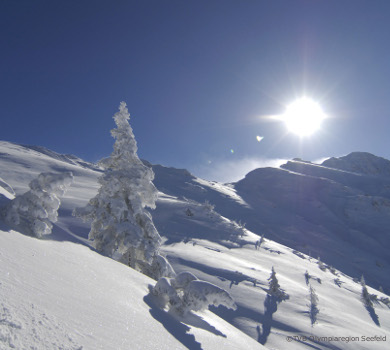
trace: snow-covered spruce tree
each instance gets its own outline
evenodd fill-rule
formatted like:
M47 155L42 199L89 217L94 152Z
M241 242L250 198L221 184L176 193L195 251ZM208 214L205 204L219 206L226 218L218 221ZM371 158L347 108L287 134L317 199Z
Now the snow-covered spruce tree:
M284 292L284 290L280 288L274 267L272 267L272 271L270 277L268 278L269 284L268 294L275 297L280 300L284 300L289 298L288 294Z
M75 209L74 215L92 221L89 237L94 243L97 250L102 253L124 263L153 278L157 279L163 276L170 276L174 274L173 270L165 258L159 255L159 250L161 242L161 238L153 223L152 217L146 208L146 206L154 210L158 192L152 182L154 178L153 170L142 163L137 154L137 144L129 120L130 115L125 102L121 102L117 113L113 117L117 127L110 132L115 139L114 150L110 156L99 163L106 170L98 180L101 186L96 196L90 200L86 207Z
M230 309L236 310L237 307L234 301L228 292L223 289L208 282L199 280L191 272L182 272L172 278L160 278L152 290L152 294L159 298L161 308L168 307L169 311L180 315L184 315L191 311L197 311L207 309L210 305L217 306L222 305Z
M43 236L51 233L53 227L52 222L57 222L58 211L60 204L59 196L62 196L73 181L73 177L72 173L46 173L42 173L35 179L29 183L30 190L23 194L16 197L11 201L1 210L4 220L11 226L16 228L22 232L39 238Z
M317 263L319 267L322 271L326 271L326 267L324 263L321 261L320 257L318 257L318 261Z
M264 234L262 234L259 240L255 242L255 249L258 250L259 250L264 241Z
M310 280L311 276L306 269L305 275L304 273L306 285L309 285Z
M361 299L366 308L373 308L373 303L371 299L371 297L367 289L364 277L362 274L361 281L361 283L360 281L362 288Z
M317 322L317 314L319 313L318 304L318 297L314 288L310 285L310 289L309 300L310 301L309 308L310 308L309 312L312 326Z
M271 295L277 295L279 291L280 287L280 286L276 277L276 273L274 269L274 267L272 267L272 269L270 277L268 278L269 284L269 288L268 293Z

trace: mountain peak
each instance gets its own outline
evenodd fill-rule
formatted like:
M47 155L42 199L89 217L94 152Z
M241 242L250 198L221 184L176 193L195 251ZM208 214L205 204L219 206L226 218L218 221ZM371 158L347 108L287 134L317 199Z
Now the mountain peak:
M366 175L381 176L390 177L390 161L384 158L376 156L370 153L366 152L353 152L345 156L339 157L338 158L334 157L328 159L324 161L321 165L328 167L337 169L347 171L358 173Z

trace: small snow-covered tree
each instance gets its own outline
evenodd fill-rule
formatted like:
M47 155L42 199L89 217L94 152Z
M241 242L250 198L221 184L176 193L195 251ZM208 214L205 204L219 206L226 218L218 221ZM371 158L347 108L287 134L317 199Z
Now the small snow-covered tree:
M371 298L371 297L367 289L364 277L362 274L361 281L361 283L360 281L362 287L361 298L364 305L368 308L373 308L373 304Z
M307 285L309 285L310 280L311 276L306 269L305 275L304 273L306 284Z
M255 242L255 248L256 250L260 249L260 248L264 241L264 234L262 234L259 240Z
M277 279L275 269L274 271L274 267L272 267L272 271L270 277L268 278L269 284L269 288L268 293L271 295L277 295L279 291L280 287L280 286Z
M208 282L199 280L191 272L182 272L170 279L164 277L160 278L152 290L153 294L160 299L160 305L163 307L168 307L170 311L180 315L184 315L191 311L197 311L206 309L211 305L218 307L220 304L235 311L237 307L234 301L228 292L217 286Z
M320 257L318 257L318 263L317 261L318 266L322 271L326 271L326 267L324 263L321 261Z
M283 289L281 289L276 276L276 273L273 266L272 269L270 277L268 278L269 284L268 294L277 298L280 300L288 299L289 297L287 293L285 293Z
M89 237L94 243L97 250L102 253L127 264L132 267L153 278L157 279L165 274L172 275L173 271L166 260L158 254L161 238L153 223L152 217L146 208L154 209L158 191L153 184L154 174L152 169L144 165L137 155L137 144L129 120L130 115L125 102L121 102L117 113L113 117L117 127L111 131L112 136L116 139L113 151L109 158L103 159L100 163L106 171L98 180L101 186L96 196L90 200L87 206L83 208L78 208L74 211L74 215L92 221Z
M312 326L317 322L317 314L319 313L318 304L319 299L314 288L310 285L310 289L309 300L310 302L309 306L310 308L309 312Z
M190 208L187 208L185 212L186 215L190 217L194 216L194 214L191 210Z
M73 177L72 173L46 173L42 173L35 179L29 183L30 190L21 195L17 196L2 209L2 215L8 224L17 228L24 233L40 238L44 235L50 234L53 226L52 223L57 221L58 211L60 204L60 200L58 197L62 196L73 181Z

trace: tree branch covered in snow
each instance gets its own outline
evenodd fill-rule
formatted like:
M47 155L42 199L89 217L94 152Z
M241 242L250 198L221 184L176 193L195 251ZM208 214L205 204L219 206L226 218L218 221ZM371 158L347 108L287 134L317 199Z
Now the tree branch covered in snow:
M17 196L11 201L7 205L2 211L3 219L10 225L16 227L25 233L35 236L39 238L43 235L50 234L53 226L52 223L57 221L58 211L60 204L60 200L58 197L62 196L73 181L73 177L72 173L51 173L42 173L35 179L29 183L30 190L22 195Z

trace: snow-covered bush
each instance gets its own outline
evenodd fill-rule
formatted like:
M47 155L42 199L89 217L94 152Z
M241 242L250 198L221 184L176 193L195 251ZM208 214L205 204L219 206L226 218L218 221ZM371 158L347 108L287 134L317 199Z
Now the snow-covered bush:
M175 277L169 279L167 278L160 278L151 292L159 298L162 307L168 307L170 311L178 314L183 315L191 311L197 311L207 309L210 305L217 306L222 305L235 311L237 307L234 301L228 292L221 288L208 282L199 280L191 272L181 272Z
M74 209L74 215L92 221L89 237L94 243L97 250L104 254L129 265L153 278L157 279L172 269L166 260L159 257L159 249L161 242L161 238L153 223L151 214L147 211L146 207L154 209L158 194L157 190L153 184L154 174L152 169L144 165L137 155L137 144L131 127L128 122L130 116L125 102L121 102L117 113L113 117L117 127L110 132L115 139L114 150L110 156L99 163L106 169L104 173L98 180L101 186L96 196L90 200L86 207Z
M60 204L60 200L58 197L63 195L68 187L73 181L73 177L72 173L46 173L42 173L35 179L29 183L30 190L22 195L17 196L2 209L2 215L8 224L15 227L24 233L35 236L39 238L46 234L50 234L53 226L52 223L57 221L58 211Z

